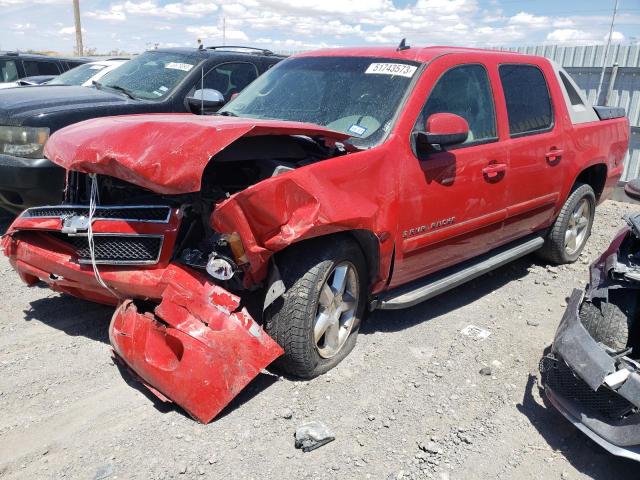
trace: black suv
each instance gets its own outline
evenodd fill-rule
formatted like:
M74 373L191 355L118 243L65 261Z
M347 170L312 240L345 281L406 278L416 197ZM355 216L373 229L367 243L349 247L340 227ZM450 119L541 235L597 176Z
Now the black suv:
M41 87L0 90L0 207L16 213L28 207L59 203L62 197L64 171L43 157L43 148L50 134L68 125L92 118L117 115L149 113L189 112L197 114L213 113L261 74L284 58L267 50L228 46L226 47L157 49L145 52L107 74L92 88L77 86L55 86L45 85Z
M63 58L13 52L0 52L0 87L5 83L13 84L15 82L26 77L41 76L56 76L70 69L92 60L85 58Z

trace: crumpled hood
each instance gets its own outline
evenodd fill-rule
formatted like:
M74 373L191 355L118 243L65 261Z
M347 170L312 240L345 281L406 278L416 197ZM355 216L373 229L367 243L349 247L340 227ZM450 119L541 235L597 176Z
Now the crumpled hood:
M322 136L338 141L346 140L348 135L311 124L274 120L260 120L219 116L198 116L190 114L147 114L93 119L69 126L54 134L46 144L45 157L67 169L88 173L94 173L112 176L162 194L179 194L200 191L203 172L212 156L216 154L243 136L278 135L295 135Z

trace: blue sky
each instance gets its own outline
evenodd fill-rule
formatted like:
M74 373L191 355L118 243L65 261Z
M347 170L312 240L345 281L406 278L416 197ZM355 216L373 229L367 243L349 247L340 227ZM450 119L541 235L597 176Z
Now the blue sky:
M158 44L162 46L196 45L196 39L202 38L206 45L221 44L224 22L227 44L253 45L283 51L295 51L331 46L396 44L403 36L413 45L509 46L547 44L575 45L605 43L614 0L321 0L162 0L80 0L85 46L104 53L119 50L137 53ZM35 49L71 53L74 47L72 0L0 0L0 50ZM640 43L640 0L621 0L613 39L615 43L632 44Z

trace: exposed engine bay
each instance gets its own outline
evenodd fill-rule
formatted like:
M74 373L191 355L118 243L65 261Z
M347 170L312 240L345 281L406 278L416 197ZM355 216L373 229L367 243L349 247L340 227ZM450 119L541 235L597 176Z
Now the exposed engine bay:
M242 270L240 266L247 261L242 251L242 242L237 234L221 234L212 230L210 218L217 204L230 196L264 180L319 161L346 154L344 147L340 144L325 145L324 140L303 136L263 136L241 138L214 156L204 170L200 192L174 195L159 194L117 178L97 174L97 211L98 217L108 210L111 218L135 217L139 220L152 222L163 219L166 209L179 211L180 222L170 259L202 271L206 270L226 288L235 291L242 290ZM91 175L69 170L63 205L89 206L92 184ZM107 264L149 265L160 258L159 248L168 246L145 238L146 245L135 246L145 252L132 258L117 259L113 262L98 258L96 263ZM55 234L59 240L67 240L65 234L78 235L77 229L66 233L64 227L61 234ZM88 250L88 246L76 240L71 242L80 250ZM124 210L130 213L117 215L113 211ZM80 261L87 260L85 254Z

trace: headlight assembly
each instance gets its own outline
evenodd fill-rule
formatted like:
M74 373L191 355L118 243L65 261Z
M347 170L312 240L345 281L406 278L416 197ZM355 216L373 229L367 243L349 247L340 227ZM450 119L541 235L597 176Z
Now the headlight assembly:
M26 127L0 126L0 153L25 158L42 158L44 146L49 137L50 129L45 127Z

